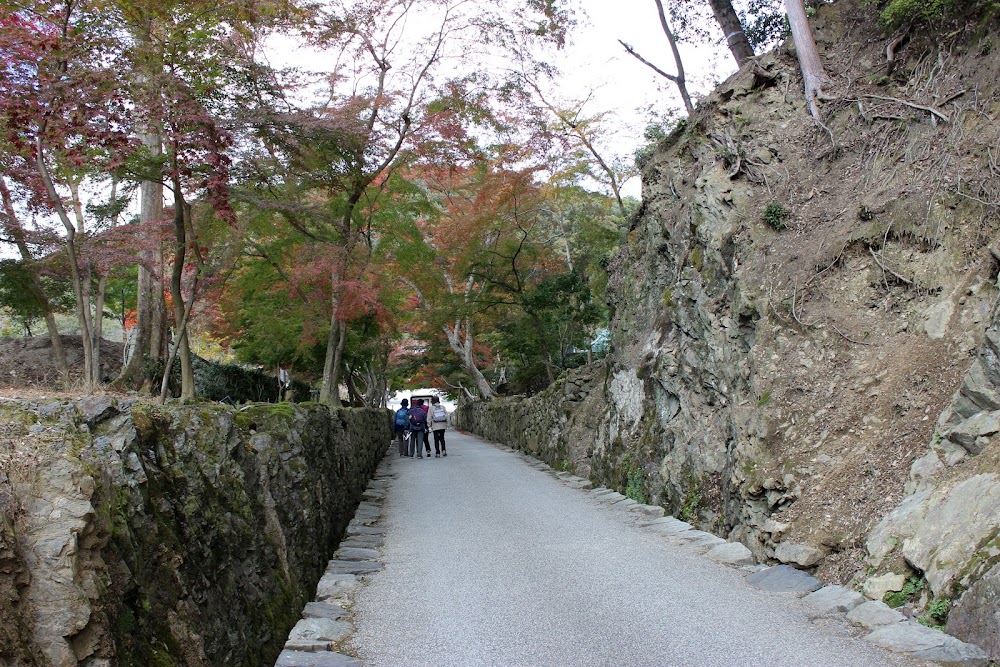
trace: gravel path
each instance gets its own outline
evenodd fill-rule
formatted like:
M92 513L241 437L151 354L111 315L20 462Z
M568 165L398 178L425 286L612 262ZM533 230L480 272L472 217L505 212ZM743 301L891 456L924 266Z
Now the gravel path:
M449 430L449 457L438 459L394 459L383 521L387 531L383 552L384 570L372 576L356 600L353 648L369 667L474 666L743 666L790 667L915 665L860 640L839 619L810 620L810 611L794 596L764 593L747 585L741 572L714 563L637 526L640 517L611 508L527 465L519 456Z

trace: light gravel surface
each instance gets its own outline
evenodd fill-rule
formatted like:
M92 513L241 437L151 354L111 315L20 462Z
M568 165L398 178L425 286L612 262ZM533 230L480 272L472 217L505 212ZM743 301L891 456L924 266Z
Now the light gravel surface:
M816 613L790 595L762 593L746 584L742 572L714 563L637 525L642 518L608 506L528 465L521 456L449 430L447 459L399 459L393 451L392 474L382 522L387 529L383 552L384 570L373 575L356 599L353 650L369 667L582 666L732 666L791 667L915 665L857 638L857 632L838 619L809 620Z

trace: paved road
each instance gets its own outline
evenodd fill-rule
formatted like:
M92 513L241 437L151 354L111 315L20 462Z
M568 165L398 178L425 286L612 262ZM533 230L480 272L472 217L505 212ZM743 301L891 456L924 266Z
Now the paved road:
M583 666L790 667L915 665L860 640L839 620L810 621L806 605L787 595L763 593L747 585L740 571L718 565L637 526L639 516L611 508L527 465L519 456L449 430L449 457L438 459L393 459L393 478L384 507L384 569L373 576L356 599L353 649L371 667Z

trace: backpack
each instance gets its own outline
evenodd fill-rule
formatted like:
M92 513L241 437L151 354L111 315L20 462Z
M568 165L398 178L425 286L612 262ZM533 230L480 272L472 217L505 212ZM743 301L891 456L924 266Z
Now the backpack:
M405 408L401 408L396 411L393 424L397 430L405 430L409 425L408 410Z
M410 409L410 423L414 426L422 428L426 425L426 414L423 409L419 407L415 407Z
M447 411L443 405L436 405L433 409L433 422L446 422L448 418Z

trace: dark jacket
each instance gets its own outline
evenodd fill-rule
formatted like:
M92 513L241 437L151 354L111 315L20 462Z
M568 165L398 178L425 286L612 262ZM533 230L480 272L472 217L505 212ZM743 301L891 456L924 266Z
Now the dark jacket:
M411 428L416 426L416 430L422 430L426 427L427 419L427 411L421 406L410 407L409 413L409 417Z

